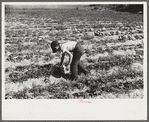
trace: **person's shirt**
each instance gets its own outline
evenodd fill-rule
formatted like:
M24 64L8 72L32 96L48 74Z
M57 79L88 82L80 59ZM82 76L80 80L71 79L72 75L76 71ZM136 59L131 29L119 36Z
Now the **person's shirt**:
M70 51L71 53L74 49L77 43L76 41L69 41L61 45L62 54L63 53L66 51Z

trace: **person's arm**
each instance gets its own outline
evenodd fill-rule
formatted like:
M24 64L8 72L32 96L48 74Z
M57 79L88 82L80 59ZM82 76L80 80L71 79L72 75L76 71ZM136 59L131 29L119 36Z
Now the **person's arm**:
M65 50L65 53L67 53L69 57L68 67L69 65L70 67L70 65L72 61L73 55L71 54L72 53L67 50Z
M65 52L63 53L62 54L60 66L62 66L64 60L65 54Z

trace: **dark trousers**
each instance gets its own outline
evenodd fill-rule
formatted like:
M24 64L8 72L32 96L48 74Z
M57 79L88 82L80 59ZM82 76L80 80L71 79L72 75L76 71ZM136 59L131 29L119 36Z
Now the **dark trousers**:
M71 80L73 80L78 78L78 69L85 74L89 73L88 72L83 63L83 62L80 61L80 59L83 54L83 49L79 43L77 43L75 49L73 51L73 57L71 65Z

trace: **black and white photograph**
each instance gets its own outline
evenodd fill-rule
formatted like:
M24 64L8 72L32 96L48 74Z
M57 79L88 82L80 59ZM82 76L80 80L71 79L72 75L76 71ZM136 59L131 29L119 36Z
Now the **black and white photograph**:
M147 52L145 52L147 44L147 38L145 32L145 28L147 18L144 17L145 3L143 2L125 2L102 3L100 2L86 2L54 3L51 2L43 3L26 2L24 3L7 2L3 4L3 39L3 66L4 74L3 93L4 101L23 100L68 100L77 100L77 104L93 104L92 100L144 100L146 97L146 89L145 85L146 81L146 64Z

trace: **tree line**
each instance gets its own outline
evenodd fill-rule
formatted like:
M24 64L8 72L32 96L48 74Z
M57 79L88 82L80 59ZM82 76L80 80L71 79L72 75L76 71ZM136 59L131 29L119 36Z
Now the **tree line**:
M95 8L93 9L98 9L99 7L103 7L112 9L117 11L130 12L142 12L143 14L143 4L119 4L105 5L101 5L93 4L88 6Z

